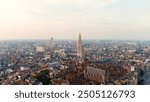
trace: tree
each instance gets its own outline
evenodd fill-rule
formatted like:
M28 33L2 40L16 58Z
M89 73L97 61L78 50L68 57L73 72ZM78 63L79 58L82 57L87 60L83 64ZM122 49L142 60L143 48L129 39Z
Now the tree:
M41 72L40 70L39 76L37 78L38 81L42 82L43 85L49 85L51 82L51 80L48 75L49 75L49 71L47 70L42 70Z

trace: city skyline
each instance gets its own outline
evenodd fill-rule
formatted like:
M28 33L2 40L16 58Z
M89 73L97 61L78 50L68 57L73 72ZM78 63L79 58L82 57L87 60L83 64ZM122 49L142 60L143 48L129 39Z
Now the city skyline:
M150 40L150 24L147 22L150 22L150 9L149 5L150 1L148 0L140 1L142 0L93 0L95 1L87 0L79 0L81 1L73 0L62 0L64 1L58 0L53 1L51 0L36 0L36 2L33 0L27 1L29 0L24 0L20 1L16 0L7 0L3 1L0 1L0 14L1 12L0 21L0 36L1 36L0 40L4 40L27 39L49 39L52 37L55 39L77 39L79 31L81 33L83 39L89 39L112 40Z
M86 41L86 45L82 45L82 38L80 32L78 37L77 42L73 41L61 40L57 42L53 41L53 37L50 41L43 40L42 42L38 40L34 41L4 41L6 42L0 41L0 58L1 56L0 63L0 85L150 85L150 69L150 42L115 41L99 41L95 40L91 41Z

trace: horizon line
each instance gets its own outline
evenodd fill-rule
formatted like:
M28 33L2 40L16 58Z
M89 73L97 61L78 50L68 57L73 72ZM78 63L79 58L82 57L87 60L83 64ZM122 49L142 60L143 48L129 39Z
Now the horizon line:
M107 41L150 41L150 39L86 39L82 38L82 40L94 40ZM46 39L42 38L44 39L0 39L0 41L22 41L29 40L27 41L32 40L49 40L51 39ZM55 39L53 36L54 40L78 40L76 39L57 39L59 38ZM51 38L51 37L50 36L50 38Z

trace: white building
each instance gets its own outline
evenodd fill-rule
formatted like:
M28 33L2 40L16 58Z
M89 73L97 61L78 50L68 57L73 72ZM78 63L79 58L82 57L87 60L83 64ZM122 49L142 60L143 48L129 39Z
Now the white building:
M42 46L37 46L36 49L37 52L45 52L45 48Z

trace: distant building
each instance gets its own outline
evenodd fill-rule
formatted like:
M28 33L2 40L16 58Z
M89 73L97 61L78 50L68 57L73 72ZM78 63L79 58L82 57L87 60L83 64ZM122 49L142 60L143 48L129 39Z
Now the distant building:
M21 66L20 69L22 71L29 70L31 68L27 66Z
M55 44L54 45L54 40L55 39L51 38L49 44L49 48L51 52L54 52Z
M36 49L37 52L45 52L45 48L42 46L37 46Z
M77 42L77 56L80 57L81 60L83 57L83 53L84 53L82 44L81 33L79 33L79 38Z

